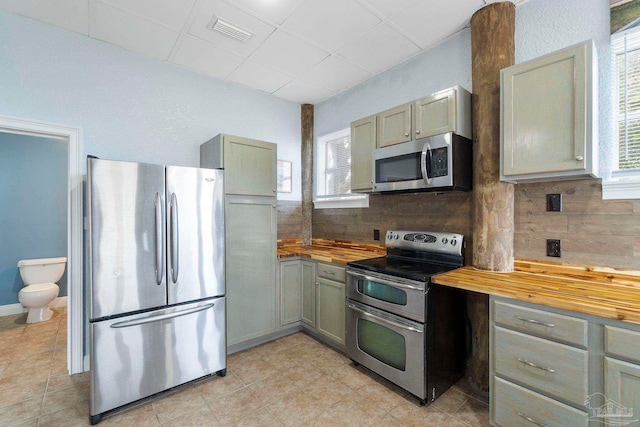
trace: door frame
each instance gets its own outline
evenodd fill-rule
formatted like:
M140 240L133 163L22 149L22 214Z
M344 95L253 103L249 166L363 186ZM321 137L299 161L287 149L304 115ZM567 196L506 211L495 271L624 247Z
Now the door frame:
M67 207L67 261L68 289L67 332L68 336L67 347L67 365L70 375L88 370L88 358L84 359L83 278L83 187L81 130L79 128L32 120L0 115L0 132L10 133L65 140L68 144L68 169L67 188L68 192Z

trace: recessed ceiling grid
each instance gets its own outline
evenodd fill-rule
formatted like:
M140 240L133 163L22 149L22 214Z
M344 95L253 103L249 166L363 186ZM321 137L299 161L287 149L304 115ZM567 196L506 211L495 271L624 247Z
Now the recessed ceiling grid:
M410 58L442 42L467 27L471 16L477 9L495 0L0 0L0 9L26 16L165 61L226 81L254 88L299 103L318 103ZM208 28L217 20L224 21L251 35L243 42ZM523 0L512 0L517 4Z

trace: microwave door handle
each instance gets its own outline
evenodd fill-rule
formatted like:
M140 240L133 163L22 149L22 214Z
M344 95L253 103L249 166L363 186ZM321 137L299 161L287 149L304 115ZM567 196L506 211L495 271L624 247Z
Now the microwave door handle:
M427 141L424 145L421 156L421 170L423 179L427 185L431 185L428 168L428 161L431 157L431 146Z

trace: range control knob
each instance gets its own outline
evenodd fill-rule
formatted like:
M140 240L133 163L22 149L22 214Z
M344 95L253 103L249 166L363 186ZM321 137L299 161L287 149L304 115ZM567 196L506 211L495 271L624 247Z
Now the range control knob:
M397 240L398 238L399 240L399 235L396 234L394 238Z
M458 245L457 244L457 241L454 239L451 240L451 245L454 246Z
M448 242L448 239L445 237L442 238L442 243L445 244L449 243Z

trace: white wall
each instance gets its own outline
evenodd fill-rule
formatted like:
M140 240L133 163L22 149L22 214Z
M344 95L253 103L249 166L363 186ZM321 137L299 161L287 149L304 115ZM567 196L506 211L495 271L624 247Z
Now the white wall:
M199 166L199 145L219 133L226 133L278 143L278 158L293 161L293 192L279 194L277 198L300 201L300 106L259 91L225 83L182 68L20 16L0 12L0 115L31 119L81 128L84 153L104 158L186 166Z
M350 122L452 86L459 85L471 91L471 48L470 31L467 29L445 42L393 68L315 106L314 131L315 138L349 127Z
M348 127L352 121L454 85L460 85L471 91L471 49L470 30L466 29L456 36L429 50L355 87L315 106L315 138ZM612 105L609 22L609 2L602 0L529 0L516 8L515 50L516 64L591 38L595 41L599 59L599 126L601 167L605 175L610 171L611 158L610 147L613 137Z

